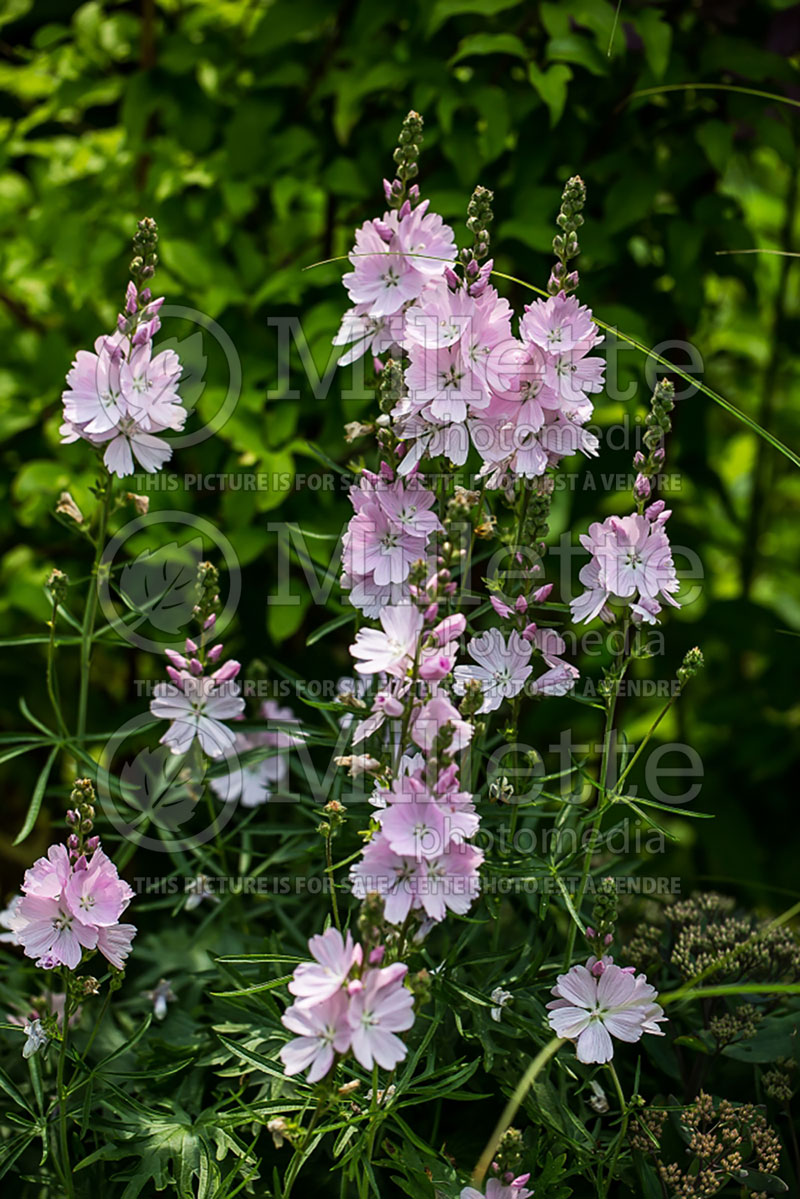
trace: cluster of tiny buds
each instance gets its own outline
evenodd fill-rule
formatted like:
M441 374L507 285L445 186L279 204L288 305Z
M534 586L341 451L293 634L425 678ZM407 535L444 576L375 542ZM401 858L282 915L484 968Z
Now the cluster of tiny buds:
M651 479L663 468L665 458L664 439L671 429L671 412L674 407L674 386L669 380L663 379L656 384L651 401L651 407L645 419L646 430L643 439L648 455L638 451L634 454L633 465L637 473L633 489L634 498L640 512L652 495Z
M336 835L345 821L346 808L339 800L331 800L323 806L322 811L324 818L317 828L317 832L327 838L331 838Z
M71 805L66 814L66 824L71 831L67 839L68 848L75 857L85 852L93 852L99 844L99 838L88 836L92 833L95 814L96 797L93 783L87 778L75 779L69 801Z
M503 1136L496 1152L495 1158L491 1165L494 1173L501 1176L503 1182L508 1183L517 1180L522 1186L527 1177L523 1180L518 1178L519 1172L523 1168L526 1157L522 1131L510 1126Z
M555 295L563 291L566 295L575 290L578 284L578 271L568 271L569 260L577 256L579 249L577 231L585 221L581 213L585 204L586 192L585 185L579 176L568 179L563 191L561 208L557 218L557 223L561 232L554 237L553 248L557 260L553 267L548 284L548 294Z
M387 203L393 208L402 209L408 203L408 212L419 199L419 188L415 185L408 187L408 182L418 174L418 159L423 138L423 120L420 114L412 110L408 114L403 122L398 140L398 144L393 154L396 172L396 178L392 181L384 179L383 184Z
M490 235L488 227L493 220L492 206L494 195L493 191L477 185L468 204L466 227L473 234L474 242L473 247L462 250L460 258L470 276L470 267L475 264L472 276L478 275L477 263L487 257L489 251Z
M221 604L219 593L219 573L217 569L212 563L207 561L199 563L196 584L199 595L192 612L195 618L205 629L211 628Z
M701 651L698 647L692 647L685 655L681 665L678 669L677 674L677 679L681 688L704 667L704 657Z
M437 603L444 597L452 597L458 591L458 583L452 579L451 571L444 565L445 557L441 555L438 560L438 568L432 575L428 575L428 567L424 560L420 559L412 564L409 576L409 595L421 608L428 610L432 604Z
M618 915L618 899L616 887L613 878L606 877L599 883L591 915L591 924L586 930L585 934L597 957L601 958L613 941Z
M138 221L137 230L133 238L133 258L130 264L130 274L138 287L143 280L152 278L158 263L158 257L155 251L158 240L158 228L155 220L148 217Z

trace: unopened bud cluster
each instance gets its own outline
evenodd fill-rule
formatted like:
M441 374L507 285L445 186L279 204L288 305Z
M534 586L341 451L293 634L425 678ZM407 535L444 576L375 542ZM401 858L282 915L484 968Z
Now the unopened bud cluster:
M198 565L196 585L198 596L193 611L194 617L205 626L208 621L217 614L221 606L219 591L219 573L216 567L207 560Z
M129 267L131 276L139 287L144 280L152 278L158 263L158 256L155 251L158 241L158 229L156 221L152 218L147 217L139 221L133 239L133 257Z
M634 498L641 513L644 503L651 498L652 490L651 480L663 467L665 459L664 439L671 429L671 412L674 407L674 386L669 380L660 380L656 385L652 396L650 409L645 420L646 430L643 440L647 451L646 455L639 450L634 456L633 465L637 472L633 490Z
M389 207L400 209L408 200L412 205L420 198L417 186L408 187L408 182L418 175L418 160L423 139L423 117L412 109L403 121L396 148L393 154L396 171L396 178L391 183L384 179L384 190Z
M66 824L71 831L67 841L68 847L75 854L83 853L85 849L93 850L99 842L98 838L89 836L92 832L96 813L95 808L96 796L94 786L88 778L75 779L69 800L71 805L66 814Z
M568 294L577 288L578 280L578 271L568 271L568 262L579 254L577 231L585 221L581 214L585 204L586 194L585 185L580 177L576 176L568 180L563 190L561 207L557 219L557 223L561 232L554 237L553 248L557 260L553 267L548 284L548 293L553 296L561 292Z
M685 654L682 664L678 669L677 673L677 677L680 687L683 688L689 679L693 678L704 666L704 656L698 647L694 647Z

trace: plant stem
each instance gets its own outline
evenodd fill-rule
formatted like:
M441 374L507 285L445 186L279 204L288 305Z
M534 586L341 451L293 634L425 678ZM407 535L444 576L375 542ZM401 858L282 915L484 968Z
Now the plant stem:
M565 1042L562 1038L554 1037L538 1053L525 1072L508 1102L481 1156L473 1171L471 1179L473 1186L480 1187L504 1134L510 1125L534 1081L549 1060Z
M325 835L326 871L330 885L331 905L334 924L340 933L342 930L335 887L334 870L332 852L332 837L330 825Z
M372 1090L370 1102L370 1125L366 1149L366 1164L363 1179L363 1199L368 1199L369 1191L369 1179L368 1168L371 1163L374 1150L374 1143L377 1126L378 1092L379 1070L377 1062L373 1062L372 1075Z
M68 1036L70 1012L69 991L69 976L65 970L64 974L65 984L65 999L63 1017L61 1042L57 1066L57 1090L59 1109L59 1128L60 1154L67 1199L74 1199L74 1189L69 1154L67 1130L67 1095L64 1083L64 1074Z
M78 704L77 737L82 737L86 730L86 719L94 632L97 612L99 585L98 575L100 563L104 549L113 490L112 477L107 472L101 485L103 493L100 509L99 522L95 546L95 554L81 632L79 697Z
M589 841L586 848L578 891L574 906L579 916L587 888L596 839L607 807L606 803L608 774L612 745L614 741L614 723L620 683L630 661L630 651L627 647L628 637L628 625L626 621L623 637L622 657L613 676L613 688L607 699L599 783L600 790L597 805L597 810L591 829ZM577 931L577 926L573 920L568 931L564 962L564 969L569 970Z
M608 1195L613 1178L622 1144L626 1134L629 1118L629 1110L613 1063L609 1062L608 1067L612 1077L620 1106L622 1118L619 1132L617 1136L612 1161L606 1181L603 1195Z
M58 601L54 597L50 625L50 633L48 645L46 669L46 682L48 694L56 717L59 728L63 735L67 736L68 732L61 708L59 699L57 677L55 671L55 639L56 621L58 609Z

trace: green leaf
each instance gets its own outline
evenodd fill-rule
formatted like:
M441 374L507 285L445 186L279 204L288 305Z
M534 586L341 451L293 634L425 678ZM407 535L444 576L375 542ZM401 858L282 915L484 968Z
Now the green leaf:
M461 41L455 55L450 60L451 66L472 55L483 56L493 54L500 54L509 55L520 58L524 61L528 59L528 52L523 42L516 35L501 33L488 33L484 34L475 34L465 38Z
M354 609L341 614L320 626L311 633L306 640L306 645L310 647L325 637L330 633L346 624L353 622L355 615Z
M23 826L13 844L16 845L25 840L32 830L36 822L53 764L59 751L59 747L54 745L37 779Z
M656 9L646 8L636 15L635 26L643 41L645 55L649 67L655 77L660 80L664 75L668 66L672 40L672 29L669 23L663 19Z
M452 17L464 14L474 14L486 17L490 17L496 15L520 4L521 0L436 0L432 7L428 21L427 36L431 36L448 20Z
M567 97L569 81L574 77L571 69L563 64L554 64L543 72L533 61L529 65L529 77L531 83L549 110L551 128L556 126L563 112Z

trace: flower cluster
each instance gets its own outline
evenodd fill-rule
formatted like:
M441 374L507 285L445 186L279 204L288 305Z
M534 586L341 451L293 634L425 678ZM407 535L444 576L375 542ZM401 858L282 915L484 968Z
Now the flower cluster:
M659 597L675 608L680 606L673 596L679 584L665 525L671 514L662 500L649 504L642 514L636 513L622 518L614 516L592 524L587 535L581 536L581 543L591 555L591 561L580 570L579 580L588 589L570 602L573 620L588 621L599 615L612 620L613 615L607 606L610 601L628 605L634 622L655 623L661 608Z
M350 496L355 512L343 539L343 586L348 589L350 602L373 619L387 603L396 603L408 595L407 582L413 563L425 558L430 537L443 528L432 508L436 497L416 478L405 480L395 477L386 463L382 463L378 474L363 470L359 485L351 488Z
M394 779L376 792L377 830L351 871L352 892L361 899L374 892L383 897L387 922L400 925L415 911L424 925L444 919L447 910L464 914L477 896L482 853L468 842L476 834L479 822L471 794L459 790L459 768L453 757L467 747L473 735L473 726L452 703L444 680L452 674L466 621L460 613L436 622L437 604L424 610L409 602L381 610L380 629L361 629L351 649L359 674L379 677L370 715L356 727L353 738L355 745L377 733L388 720L387 745L394 758Z
M155 717L169 721L169 728L160 740L174 755L185 754L197 738L204 753L212 758L232 756L235 751L235 736L224 721L241 718L245 705L236 679L242 665L232 658L218 667L223 648L221 642L207 649L203 640L199 643L187 637L184 655L170 649L165 651L169 664L166 669L172 683L157 683L149 709ZM204 622L203 635L212 630L216 619L213 614ZM217 667L210 674L205 673L210 664Z
M556 998L548 1004L550 1025L558 1036L575 1041L578 1060L587 1064L609 1062L613 1056L612 1036L624 1042L633 1043L639 1041L644 1033L664 1035L657 1025L666 1019L657 999L657 993L644 974L636 974L633 967L618 967L609 954L599 958L591 956L585 965L575 965L565 974L559 975L552 993Z
M72 834L66 844L57 843L25 873L21 895L9 924L26 955L37 960L36 965L47 970L65 966L73 971L80 964L84 951L98 950L115 969L123 969L136 929L132 924L120 923L120 918L133 897L133 891L118 875L116 867L103 851L97 837L91 837L81 849L77 835Z
M525 594L520 594L512 607L497 596L491 596L492 607L504 619L513 619L522 628L513 628L506 639L498 628L490 628L467 643L467 651L474 664L456 666L454 690L463 695L469 682L477 682L481 688L483 702L479 712L484 713L497 710L505 699L512 699L523 691L532 696L565 695L572 689L579 674L577 668L563 658L566 647L563 638L552 628L538 627L536 622L527 620L529 602ZM544 604L553 587L548 584L533 591L532 602ZM533 671L533 655L547 667L535 680L528 682Z
M126 291L124 313L119 314L115 333L97 338L93 351L79 351L66 378L67 386L63 393L64 422L60 429L63 443L82 439L97 447L105 446L103 460L108 471L119 478L133 474L136 463L149 474L158 471L172 456L172 448L160 435L168 431L181 431L188 415L177 392L183 369L177 354L171 349L153 355L153 338L160 328L159 312L164 297L153 299L149 286L140 288L131 280ZM137 238L154 245L157 240L154 221L141 222ZM152 268L140 269L136 258L131 268L142 278L152 274Z
M394 779L390 788L378 795L383 805L375 816L380 829L366 846L361 860L351 868L352 892L361 899L374 892L383 897L385 919L392 924L402 925L412 911L423 915L422 932L433 923L444 919L448 911L464 915L477 897L479 889L479 868L483 861L483 853L468 841L478 830L479 821L471 793L459 791L457 766L452 764L440 773L433 786L425 781L422 767Z
M383 949L373 949L366 964L362 946L354 942L349 932L344 936L333 927L323 934L312 937L308 944L313 961L296 966L289 990L296 1000L282 1015L282 1024L297 1036L282 1047L280 1054L287 1075L294 1075L308 1069L308 1082L317 1082L329 1073L337 1057L350 1051L362 1067L369 1070L375 1065L392 1070L406 1055L406 1046L396 1034L412 1027L414 998L404 984L407 966L400 962L381 968Z

